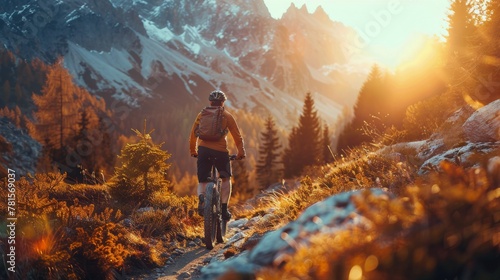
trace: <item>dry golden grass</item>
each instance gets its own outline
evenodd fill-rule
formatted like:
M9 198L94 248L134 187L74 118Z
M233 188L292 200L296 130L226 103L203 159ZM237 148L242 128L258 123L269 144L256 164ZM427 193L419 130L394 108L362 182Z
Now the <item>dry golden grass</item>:
M172 231L172 233L181 233L186 238L193 239L202 235L203 233L203 218L194 212L197 208L198 200L196 196L183 196L181 197L165 189L155 194L151 200L151 206L157 209L170 209L177 222L178 227L178 231Z
M347 191L377 187L386 189L396 193L401 192L406 185L414 181L415 171L413 167L409 167L406 163L400 162L371 152L365 147L352 150L349 156L340 158L335 162L328 165L307 168L300 183L300 187L286 194L278 192L269 194L264 198L260 199L260 203L249 209L239 210L235 208L236 218L249 218L271 214L267 219L256 223L254 231L263 232L276 229L297 218L307 207L332 195Z
M310 244L299 247L298 252L275 266L264 269L258 273L257 279L457 279L469 275L470 279L496 279L500 273L500 269L497 264L500 258L499 237L500 227L497 219L500 214L500 198L498 186L491 186L484 169L465 170L453 164L444 162L442 166L444 173L434 175L425 181L405 187L401 197L391 200L373 196L367 192L355 201L358 211L370 221L368 227L347 229L333 234L321 234L313 237Z
M169 252L174 249L167 246L171 241L180 238L195 238L201 234L202 219L193 213L196 203L195 197L179 197L165 190L156 193L151 200L150 210L135 213L130 216L124 215L114 204L105 185L69 185L64 182L64 175L49 173L20 179L16 183L18 229L16 253L19 257L16 262L17 275L22 279L98 279L111 278L133 270L138 266L144 268L164 265ZM5 181L1 181L0 195L7 197ZM6 210L6 201L1 201L0 208ZM0 274L0 278L8 276L4 269ZM0 242L7 242L3 235Z

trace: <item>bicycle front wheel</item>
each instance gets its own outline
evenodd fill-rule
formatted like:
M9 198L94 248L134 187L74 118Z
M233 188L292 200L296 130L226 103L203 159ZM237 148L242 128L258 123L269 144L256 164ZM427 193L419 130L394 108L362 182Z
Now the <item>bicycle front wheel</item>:
M217 231L217 221L218 217L217 208L217 198L216 191L214 183L208 183L206 187L206 194L204 212L204 242L207 249L213 249Z
M227 221L220 219L221 220L218 224L217 222L217 242L219 243L223 243L224 241L224 237L226 233L227 223Z

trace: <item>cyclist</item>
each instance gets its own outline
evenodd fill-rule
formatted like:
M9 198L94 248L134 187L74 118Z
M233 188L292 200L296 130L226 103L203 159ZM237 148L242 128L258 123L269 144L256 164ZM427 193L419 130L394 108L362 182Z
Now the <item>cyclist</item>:
M231 215L228 209L228 205L232 189L230 177L232 176L228 149L227 144L227 135L218 140L210 141L199 139L196 135L196 129L200 122L201 113L199 113L193 125L190 136L190 152L192 157L197 157L197 174L199 183L197 189L197 193L199 198L198 209L198 214L203 215L203 211L206 186L208 182L207 180L211 175L212 163L209 158L216 158L215 166L222 181L221 188L222 218L227 221L231 219ZM224 109L223 113L224 118L223 125L230 133L236 145L238 151L237 155L237 159L243 159L246 155L244 147L244 142L237 124L233 116ZM210 93L209 98L210 106L219 106L223 107L227 98L224 92L217 90Z

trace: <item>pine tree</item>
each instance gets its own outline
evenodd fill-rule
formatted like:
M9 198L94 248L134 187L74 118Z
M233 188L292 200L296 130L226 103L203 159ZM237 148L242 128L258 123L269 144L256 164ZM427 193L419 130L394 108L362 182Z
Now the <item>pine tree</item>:
M15 66L15 62L16 60L14 55L12 52L4 50L0 50L0 75L1 79L7 79L14 76Z
M297 128L292 129L292 131L289 137L289 145L283 156L284 169L285 177L288 178L300 175L305 167L315 165L319 163L318 156L321 152L320 148L321 136L321 130L320 121L314 106L314 101L311 94L307 92L302 111Z
M79 154L81 160L80 164L83 169L88 170L89 173L95 172L95 156L96 152L95 148L89 139L89 133L90 123L89 116L87 110L83 109L80 115L80 120L78 123L78 130L77 134L73 137L73 141L72 146L76 148L76 150Z
M361 88L354 110L353 126L360 129L366 123L380 127L382 121L387 115L389 101L391 97L388 91L388 86L384 74L378 65L374 65L367 79Z
M299 140L298 133L298 127L293 127L291 132L288 138L288 146L283 153L282 160L284 167L284 178L291 178L295 176L299 175L302 170L300 168L300 161L299 157L297 153L300 143L297 141Z
M33 101L36 106L35 117L35 122L30 132L34 138L43 144L48 138L48 143L53 150L50 154L54 155L53 161L57 162L62 171L76 174L73 169L82 162L79 159L86 154L77 148L75 141L75 131L82 131L81 126L80 112L85 111L85 130L97 129L98 114L109 114L105 108L105 104L103 99L99 100L82 88L75 85L69 72L64 68L62 59L59 59L55 64L50 66L47 71L46 81L42 88L41 95L33 94Z
M261 144L259 150L259 159L256 168L257 177L259 182L260 186L264 188L280 180L281 178L281 171L279 157L281 153L280 150L282 146L279 142L278 133L273 119L270 115L266 120L265 127L265 131L261 132Z
M451 12L448 19L449 25L447 40L448 45L450 53L459 55L463 55L471 41L473 37L475 29L474 24L474 19L472 13L472 9L473 11L471 0L454 0L451 4L450 8Z
M40 172L45 173L52 172L56 172L53 168L52 162L54 157L53 153L54 151L53 147L52 147L49 139L45 139L43 143L42 151L41 155L38 160L37 165L37 171Z
M73 89L72 79L69 73L62 67L62 60L60 60L50 68L47 74L47 81L42 90L42 95L34 95L33 100L37 108L35 115L37 123L35 139L42 140L49 139L51 145L61 153L67 139L72 132L71 125L78 123L78 116L73 109L75 99Z
M165 162L170 158L171 154L161 149L162 144L153 144L150 134L154 131L146 132L146 123L143 132L133 129L139 139L138 143L128 144L122 149L119 158L121 161L121 166L117 167L111 185L111 189L112 195L119 200L126 203L132 199L139 203L151 198L154 193L168 186L169 182L166 178L166 173L171 164Z
M113 141L113 137L111 133L110 124L105 120L110 120L106 118L101 116L100 115L98 123L98 132L102 139L97 148L98 154L99 155L96 160L96 164L97 168L101 170L102 172L109 173L114 167L116 159L114 150Z
M314 106L314 101L312 97L311 93L307 93L304 103L303 110L299 120L298 132L299 136L299 143L301 144L300 151L301 155L300 156L304 162L304 166L313 165L318 163L318 153L320 152L319 145L321 138L321 127L320 120L318 116L317 112Z
M44 85L47 66L43 62L38 59L28 62L25 60L18 58L10 51L0 49L0 107L1 107L11 104L19 105L25 114L32 111L32 106L31 97L32 93L39 93L43 84ZM10 87L10 91L5 91L4 85L7 81Z
M367 78L361 89L356 103L354 109L354 116L352 121L344 129L339 136L337 151L341 152L346 151L350 148L358 146L365 142L373 140L371 136L366 133L367 129L382 131L390 122L388 118L391 96L386 78L380 68L375 64Z
M76 136L74 137L78 140L82 139L86 139L90 123L88 114L86 110L84 109L83 109L80 115L81 117L79 123L78 121L79 129L79 130Z
M334 160L332 154L331 145L332 141L331 140L331 136L329 130L328 125L324 125L323 128L323 135L321 144L322 156L322 164L325 164L330 163Z
M455 95L454 100L460 104L464 102L463 98L467 99L473 97L477 83L476 79L478 74L476 71L478 64L481 59L478 53L478 48L481 43L480 37L477 34L477 28L475 25L473 0L455 0L451 3L450 14L448 20L449 24L447 40L448 53L447 58L446 69L450 81L449 82L454 90L451 93Z
M498 35L500 31L500 0L492 0L488 3L487 10L489 16L487 21L484 25L485 31L485 38L484 43L481 49L481 63L478 70L478 83L473 93L475 98L482 103L488 103L500 98L500 51L500 39Z

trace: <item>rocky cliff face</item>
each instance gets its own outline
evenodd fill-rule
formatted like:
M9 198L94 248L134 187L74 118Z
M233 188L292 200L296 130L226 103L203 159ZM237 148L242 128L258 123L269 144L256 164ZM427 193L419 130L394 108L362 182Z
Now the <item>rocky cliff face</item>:
M30 137L27 132L18 128L6 118L0 117L0 178L6 176L8 169L14 170L16 176L23 176L29 173L34 174L35 172L38 159L41 155L42 151L41 145L35 140Z
M369 67L365 65L354 66L352 62L357 58L347 54L343 48L356 40L356 34L352 29L331 21L321 8L310 14L304 6L300 9L292 5L281 20L272 19L263 0L253 1L201 0L195 1L173 0L162 1L110 0L79 0L63 1L49 0L33 1L7 1L0 9L0 41L5 48L17 51L21 58L39 57L50 63L58 56L63 56L67 67L79 83L95 93L104 96L108 101L117 100L137 106L152 100L157 104L167 105L206 99L206 94L214 88L220 88L228 92L231 102L230 106L243 107L260 111L278 111L276 118L281 119L300 108L305 92L316 93L317 103L324 105L318 108L324 119L331 120L336 118L343 106L351 106ZM275 110L278 104L281 110Z

